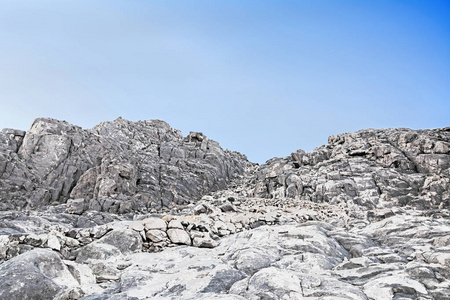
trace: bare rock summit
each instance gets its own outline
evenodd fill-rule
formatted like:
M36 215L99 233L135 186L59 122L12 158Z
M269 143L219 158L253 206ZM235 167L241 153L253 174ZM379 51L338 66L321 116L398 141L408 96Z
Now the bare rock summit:
M46 205L66 203L68 199L84 199L87 208L114 213L125 213L135 211L148 211L177 204L183 204L212 191L225 188L228 182L235 176L243 173L247 161L244 155L222 149L218 143L209 139L201 133L193 132L186 137L182 136L181 132L158 120L132 122L119 118L111 122L103 122L91 129L86 130L63 121L46 118L35 119L28 132L5 129L0 134L0 206L1 210L16 209L35 209Z

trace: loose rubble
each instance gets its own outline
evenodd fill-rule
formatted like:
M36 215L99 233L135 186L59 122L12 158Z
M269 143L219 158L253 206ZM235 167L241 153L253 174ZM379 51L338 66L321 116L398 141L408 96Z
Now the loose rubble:
M142 121L134 123L121 119L103 123L90 130L85 130L67 123L50 119L36 119L29 132L5 129L0 136L0 299L7 299L292 299L450 299L450 128L417 131L406 129L367 130L330 137L328 145L319 147L309 153L299 150L285 158L275 158L260 166L247 161L243 155L225 150L199 132L185 137L162 121Z

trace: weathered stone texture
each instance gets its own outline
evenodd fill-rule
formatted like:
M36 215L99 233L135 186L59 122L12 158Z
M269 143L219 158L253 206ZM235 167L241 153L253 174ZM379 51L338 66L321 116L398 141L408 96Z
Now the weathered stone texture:
M318 148L308 153L300 149L285 158L275 158L270 160L258 170L255 188L252 195L267 198L292 198L317 202L328 202L332 203L351 202L371 208L376 208L411 205L419 208L448 207L450 203L449 183L450 173L450 128L429 130L393 129L371 129L337 135L329 137L329 144Z
M35 119L28 132L6 129L0 133L0 209L31 209L54 203L64 203L69 199L85 199L89 209L118 213L126 213L137 210L144 211L192 201L211 191L224 188L233 177L242 173L247 162L246 157L238 153L222 149L217 142L210 140L201 133L191 133L186 137L163 121L156 120L132 122L120 118L110 122L104 122L89 130L84 130L67 122L46 118Z

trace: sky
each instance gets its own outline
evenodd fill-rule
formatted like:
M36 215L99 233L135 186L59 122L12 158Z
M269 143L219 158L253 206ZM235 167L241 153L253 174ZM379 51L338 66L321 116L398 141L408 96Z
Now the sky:
M0 0L0 127L27 130L36 117L49 117L64 120L87 129L103 121L113 120L120 116L133 121L152 119L164 120L187 135L191 131L200 131L226 148L246 154L250 161L262 163L273 157L284 157L298 149L310 150L327 143L328 136L368 128L405 127L415 129L436 128L450 126L450 1L385 0L360 1L328 0L280 1L222 0L206 1L162 0L158 1L132 0L77 1L55 0Z

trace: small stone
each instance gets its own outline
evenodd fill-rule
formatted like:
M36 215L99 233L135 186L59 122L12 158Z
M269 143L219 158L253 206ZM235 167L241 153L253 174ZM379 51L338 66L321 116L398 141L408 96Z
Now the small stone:
M34 247L38 247L42 245L47 239L44 235L37 235L32 233L32 234L27 235L24 240L24 243L30 245Z
M92 238L88 237L81 237L77 240L82 244L85 245L90 243L94 240Z
M229 202L226 202L219 207L223 212L235 212L237 211L236 207Z
M447 236L444 236L436 238L435 239L433 243L436 246L450 246L450 235L445 235Z
M110 232L99 240L97 241L100 243L105 243L114 246L120 250L124 254L140 252L142 248L142 239L139 233L132 230L124 229L126 230L114 230Z
M264 219L265 219L265 222L274 222L275 220L276 219L271 216L267 215L266 215Z
M70 237L65 237L64 240L64 242L66 246L74 248L74 247L78 247L80 244L81 243L77 240Z
M78 233L78 231L74 229L72 229L68 231L66 235L71 238L76 238Z
M108 228L106 226L102 225L103 226L96 226L91 229L90 234L91 236L92 234L93 238L98 239L102 237L108 232Z
M260 221L255 221L254 223L253 221L250 225L250 228L254 229L259 227L263 225L264 225L264 223Z
M177 218L176 216L171 215L167 215L162 218L162 219L167 222L171 222L170 221Z
M174 219L169 222L168 228L175 229L184 229L183 225L182 224L179 220Z
M153 242L155 242L155 243L167 240L167 235L165 231L157 230L150 230L146 232L146 237Z
M227 226L227 230L231 232L229 233L235 233L236 231L236 226L232 223L228 223L226 224Z
M203 196L202 199L203 200L208 201L212 202L210 201L214 201L214 198L212 196L206 195L207 196Z
M95 277L92 272L92 271L87 265L81 264L71 261L69 261L65 260L64 262L67 267L79 284L90 284L95 283Z
M226 224L223 222L219 220L220 221L216 221L214 224L214 227L218 230L226 230L228 228Z
M79 287L75 287L66 291L60 295L58 296L62 299L79 299L83 297L84 295L84 294L83 290Z
M200 221L200 218L197 216L188 215L188 216L181 217L182 224L187 223L196 223Z
M218 243L214 240L210 238L195 237L193 240L193 246L201 248L213 248L217 247Z
M133 264L130 262L126 262L118 264L116 268L119 270L123 270L131 266Z
M61 249L61 245L57 237L53 235L49 235L47 242L47 247L52 249L55 250L60 251Z
M80 198L82 199L69 199L67 202L67 212L71 214L76 214L80 215L84 212L85 208L85 203L84 199Z
M232 221L234 224L241 223L242 225L246 225L249 224L250 220L249 222L249 217L244 215L240 215L232 217Z
M189 232L191 239L193 239L197 237L203 238L205 235L205 233L195 230L193 230Z
M221 236L225 236L230 234L230 231L228 230L224 230L222 229L218 231L218 235Z
M103 274L102 275L96 276L96 279L97 283L112 281L117 281L119 280L119 276L115 275Z
M167 229L167 224L165 220L157 218L149 218L142 220L142 223L146 230L161 230L166 231Z
M9 240L8 236L2 235L0 235L0 260L1 260L7 257L6 256L8 248Z
M139 231L139 233L141 237L143 240L144 241L146 241L147 240L145 231L143 230L141 231Z
M181 229L169 229L167 232L168 235L172 243L179 244L191 245L191 240L188 233L185 231Z
M206 213L207 211L206 207L202 204L200 204L196 206L193 209L193 213L196 215L203 214L201 213Z
M144 230L144 227L141 221L136 221L134 222L129 225L129 229L136 230L134 231L140 232Z

